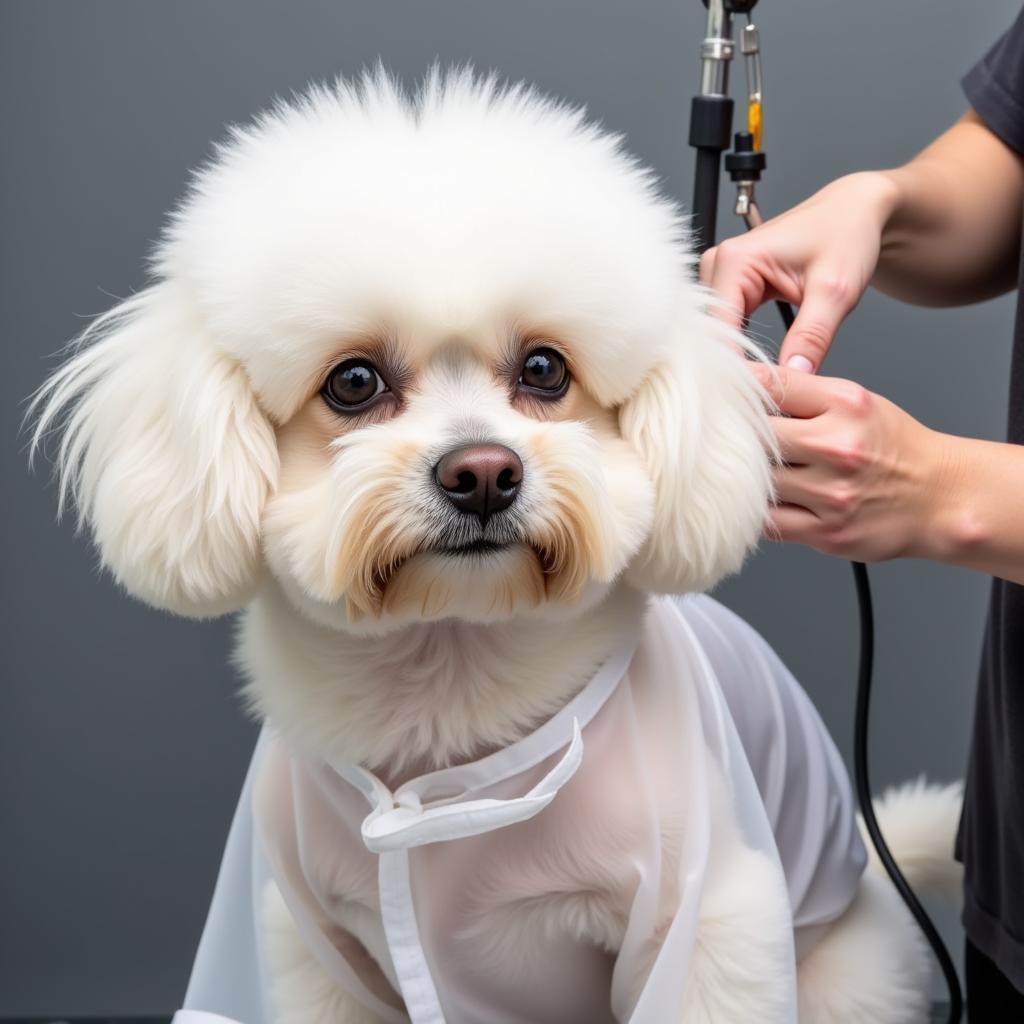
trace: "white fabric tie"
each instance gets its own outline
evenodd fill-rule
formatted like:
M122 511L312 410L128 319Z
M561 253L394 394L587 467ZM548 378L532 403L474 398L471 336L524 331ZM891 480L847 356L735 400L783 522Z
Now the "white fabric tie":
M581 764L584 747L578 718L574 718L572 736L565 754L545 776L522 797L511 799L482 799L457 802L450 799L424 804L417 780L400 787L393 794L374 774L354 765L345 774L366 796L375 807L361 825L361 834L367 849L376 853L404 850L430 843L477 835L529 819L547 807L561 788L575 773Z

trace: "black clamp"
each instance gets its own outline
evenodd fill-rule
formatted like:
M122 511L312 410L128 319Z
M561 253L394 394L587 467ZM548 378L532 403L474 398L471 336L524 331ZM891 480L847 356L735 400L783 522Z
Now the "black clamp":
M724 156L724 165L734 183L760 181L761 173L766 169L766 155L763 151L754 149L754 137L749 131L736 132L733 141L733 150Z
M723 5L726 11L731 14L747 14L751 12L756 5L757 0L724 0ZM708 7L708 0L703 0L704 6Z

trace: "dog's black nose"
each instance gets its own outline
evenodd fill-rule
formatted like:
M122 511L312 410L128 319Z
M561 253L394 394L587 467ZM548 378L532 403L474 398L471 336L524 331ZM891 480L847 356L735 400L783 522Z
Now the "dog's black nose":
M507 447L497 444L474 444L453 449L441 458L434 470L435 481L450 502L462 513L479 517L482 527L492 514L507 508L516 500L523 474L522 462L516 453Z

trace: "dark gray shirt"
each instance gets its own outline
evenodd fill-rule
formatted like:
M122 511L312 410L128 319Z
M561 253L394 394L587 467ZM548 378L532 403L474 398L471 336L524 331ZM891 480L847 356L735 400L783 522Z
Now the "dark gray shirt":
M981 663L964 810L957 841L957 855L965 866L965 901L963 920L969 939L998 965L1016 987L1024 992L1024 586L994 579ZM962 81L968 100L990 128L1008 145L1024 156L1024 10L1008 31ZM1010 381L1008 441L1024 445L1024 305L1018 297ZM1018 296L1024 281L1024 264L1018 276Z

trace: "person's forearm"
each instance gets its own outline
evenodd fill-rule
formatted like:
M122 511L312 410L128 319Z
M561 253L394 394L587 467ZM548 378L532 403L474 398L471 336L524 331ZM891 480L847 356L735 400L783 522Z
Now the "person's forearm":
M880 290L901 299L923 305L954 305L981 300L1006 291L1016 284L1024 191L1024 162L971 112L905 166L877 173L889 187L878 189L876 212L882 223L882 242L879 263L872 284Z
M936 434L936 481L931 522L923 524L918 546L907 554L971 568L1024 585L1024 446Z

